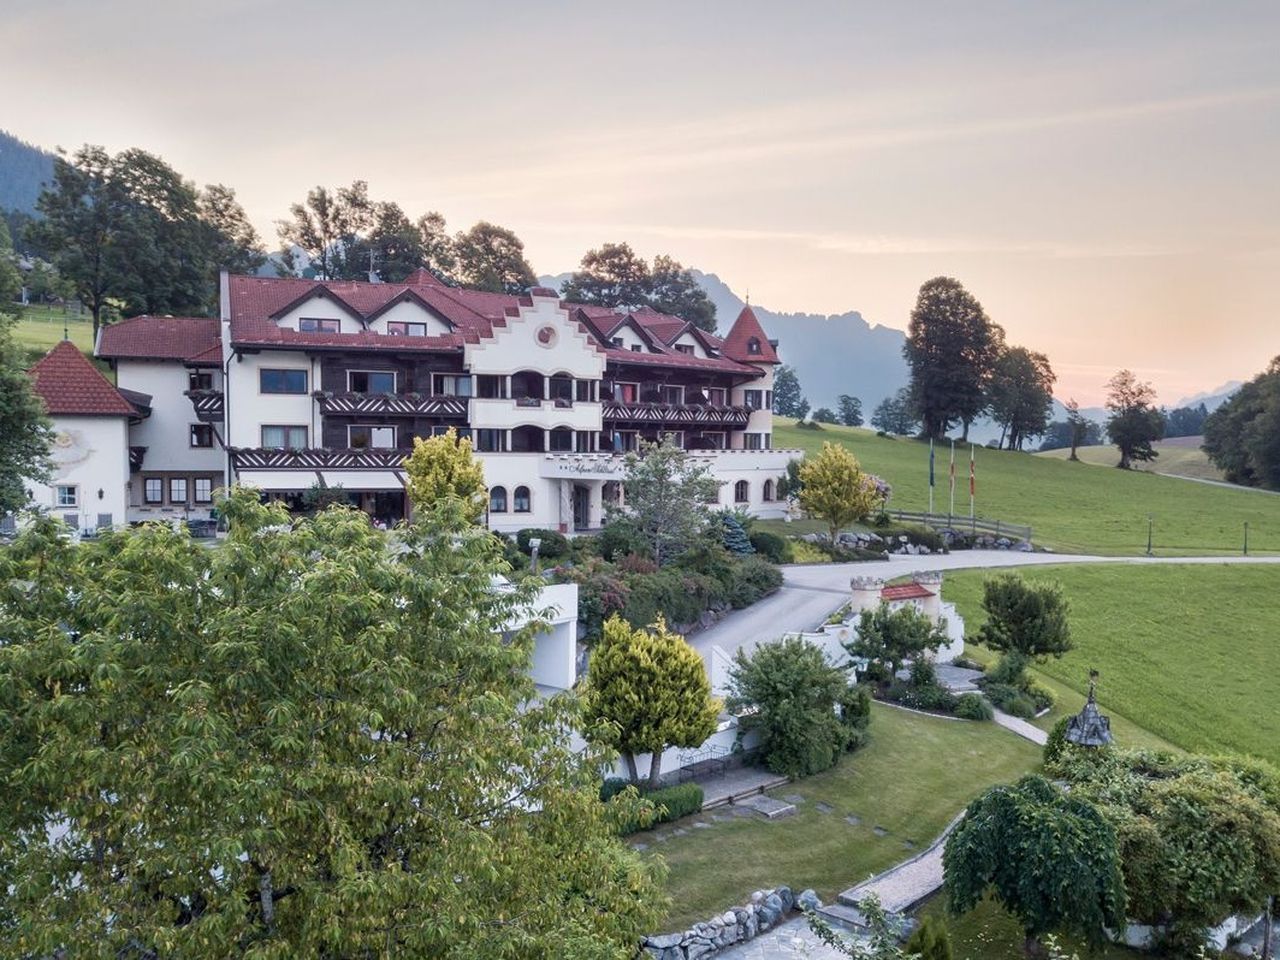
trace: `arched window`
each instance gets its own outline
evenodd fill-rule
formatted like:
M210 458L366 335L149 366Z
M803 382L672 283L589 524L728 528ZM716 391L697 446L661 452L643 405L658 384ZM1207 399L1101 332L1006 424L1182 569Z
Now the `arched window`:
M734 490L734 498L736 503L745 503L749 501L749 483L745 480L740 480L735 483Z
M530 491L527 486L519 486L515 488L513 496L513 508L514 512L523 513L527 513L531 511L531 504Z
M507 492L505 487L501 486L496 486L490 489L489 508L491 513L503 513L507 512Z
M768 502L772 502L774 499L774 481L771 479L766 479L763 485L762 496L763 501Z

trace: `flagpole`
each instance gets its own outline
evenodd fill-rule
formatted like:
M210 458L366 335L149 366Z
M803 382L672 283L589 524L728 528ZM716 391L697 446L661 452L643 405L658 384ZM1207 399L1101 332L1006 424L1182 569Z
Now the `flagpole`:
M970 516L971 520L975 518L976 471L975 460L974 445L971 443L970 480Z
M928 512L931 516L934 511L934 486L935 482L934 471L934 442L931 436L929 450L929 493Z
M950 450L949 481L949 491L950 501L948 519L954 516L955 486L955 446L954 439L951 439Z

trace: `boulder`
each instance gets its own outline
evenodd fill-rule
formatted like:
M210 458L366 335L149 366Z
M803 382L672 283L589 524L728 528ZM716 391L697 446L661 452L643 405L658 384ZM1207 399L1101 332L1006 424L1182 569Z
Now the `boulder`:
M822 902L814 890L810 888L801 892L796 899L796 904L800 909L810 911L815 911L819 909L823 906Z

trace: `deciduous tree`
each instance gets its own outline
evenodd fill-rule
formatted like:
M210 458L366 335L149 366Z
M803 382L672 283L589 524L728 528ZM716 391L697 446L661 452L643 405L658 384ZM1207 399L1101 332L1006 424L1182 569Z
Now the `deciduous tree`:
M873 412L870 424L881 432L902 436L914 433L919 425L920 419L915 411L909 388L901 388L897 393L882 400Z
M484 514L487 501L487 489L481 464L473 455L470 438L459 438L452 427L446 433L428 438L414 437L414 452L405 460L406 490L415 511L429 510L445 500L456 501L467 518L477 523Z
M1095 945L1105 942L1105 929L1124 925L1126 899L1114 830L1093 805L1064 793L1039 776L1027 776L1012 787L996 787L969 805L961 822L947 840L943 858L946 896L951 910L959 915L974 908L990 893L1023 924L1028 957L1041 953L1040 937L1055 931L1079 934Z
M350 186L333 189L318 186L309 191L304 202L290 205L290 219L278 222L278 233L286 253L297 247L307 258L307 267L321 280L367 280L370 267L367 247L361 242L373 223L373 204L369 198L367 181L355 180ZM295 263L290 256L284 264L291 274L300 274L304 265Z
M510 294L520 293L537 284L534 271L525 258L523 244L513 231L481 220L468 230L456 235L453 246L459 279L464 285L477 289Z
M198 197L199 217L210 233L208 241L213 270L225 269L234 274L254 274L266 261L266 252L257 233L237 199L234 189L221 184L213 184L205 187Z
M1120 453L1119 469L1130 469L1133 461L1153 461L1158 455L1151 444L1163 436L1163 416L1154 405L1155 391L1149 383L1140 382L1130 370L1121 370L1108 381L1108 398L1105 405L1111 412L1106 424L1109 437Z
M1273 359L1265 371L1245 384L1206 419L1204 426L1204 449L1213 463L1224 471L1226 478L1232 482L1280 490L1280 357Z
M957 280L938 276L922 285L909 325L903 352L911 371L911 397L927 437L941 440L952 424L963 423L966 440L969 425L987 405L986 390L1002 345L1003 331L990 321L978 300Z
M1064 656L1073 646L1069 621L1069 604L1058 581L1026 581L1017 573L1005 573L984 581L982 605L987 617L978 634L980 641L992 649L1003 653L1008 661L1003 675L1012 683L1021 676L1026 661Z
M1056 379L1046 355L1020 347L1013 347L1002 351L995 364L988 390L988 396L992 420L1001 425L1009 450L1021 450L1027 439L1044 433L1047 428L1053 401L1052 389Z
M891 679L909 660L918 659L945 646L948 640L945 628L934 622L932 618L910 605L904 605L895 610L883 602L876 609L861 611L855 637L845 643L845 647L852 656L884 664Z
M633 251L628 243L605 243L600 248L589 250L582 258L580 268L563 283L561 292L564 299L575 302L613 307L637 308L648 304L651 279L648 263Z
M833 545L840 531L851 523L865 519L883 505L884 497L875 477L863 471L852 453L842 445L824 442L822 451L814 457L806 457L800 468L802 487L799 493L799 503L807 514L827 524L830 541Z
M23 353L12 337L13 319L0 313L0 516L27 506L26 484L47 479L51 468L49 457L53 433L41 401L34 391L31 379L24 368Z
M601 638L593 650L589 664L586 693L586 720L596 737L623 754L632 782L637 782L636 755L651 753L648 787L660 786L662 753L670 747L696 748L715 731L721 703L713 697L702 656L679 635L669 631L661 616L649 629L633 627L615 613L604 624Z
M536 624L511 630L531 615L532 585L494 591L491 580L505 568L496 539L470 525L455 502L445 502L397 534L397 550L358 511L332 510L299 521L247 489L220 504L230 526L226 543L211 551L163 524L103 533L96 541L73 546L60 523L41 520L0 555L0 711L0 787L6 800L0 811L0 951L5 956L316 957L629 957L657 921L661 895L650 867L617 840L613 806L598 802L600 749L569 746L582 715L573 697L538 698L529 675Z
M772 412L777 415L802 419L808 413L809 407L803 396L801 385L794 368L786 364L781 364L775 369L774 376Z
M627 453L624 464L625 507L619 512L631 520L647 542L654 561L661 567L685 550L704 532L710 520L709 504L714 504L718 496L719 482L711 475L707 466L692 459L667 436L658 444L641 443L640 450Z
M862 406L859 398L843 394L838 397L838 409L840 423L847 426L856 427L863 425Z
M759 730L761 756L768 769L787 776L805 776L834 766L842 753L862 744L870 714L869 700L864 691L849 686L847 671L828 662L820 647L794 636L757 646L750 654L739 649L731 669L729 709L739 714L741 734Z
M650 279L649 303L655 310L678 317L709 333L714 333L716 329L716 307L699 284L691 271L670 256L660 254L654 257Z
M816 423L836 424L838 420L836 413L829 408L821 407L813 411L810 419Z

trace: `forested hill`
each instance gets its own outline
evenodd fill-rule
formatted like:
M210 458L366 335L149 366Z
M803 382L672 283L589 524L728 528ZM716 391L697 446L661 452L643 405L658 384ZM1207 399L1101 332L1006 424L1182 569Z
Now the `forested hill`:
M36 200L44 183L51 179L54 155L19 139L6 131L0 129L0 210L14 210L29 214L34 214Z

